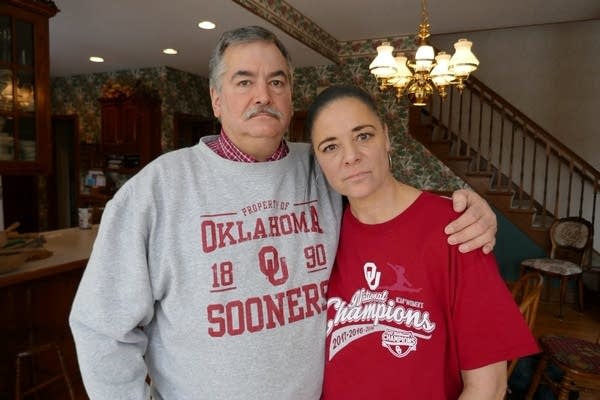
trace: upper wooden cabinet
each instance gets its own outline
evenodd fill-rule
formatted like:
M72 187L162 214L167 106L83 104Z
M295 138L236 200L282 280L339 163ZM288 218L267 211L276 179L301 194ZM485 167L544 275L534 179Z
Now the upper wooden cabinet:
M26 174L51 172L51 162L49 74L49 37L48 20L59 11L53 2L48 0L1 0L0 5L0 174Z
M101 109L101 145L103 154L132 155L138 155L142 166L161 154L161 101L156 99L140 97L130 97L132 98L100 99Z
M78 203L80 207L102 208L105 204L123 184L149 162L160 155L162 151L161 140L161 100L155 97L134 96L130 97L118 96L114 98L100 98L101 116L101 135L99 143L91 144L81 144L80 149L80 172L79 199Z

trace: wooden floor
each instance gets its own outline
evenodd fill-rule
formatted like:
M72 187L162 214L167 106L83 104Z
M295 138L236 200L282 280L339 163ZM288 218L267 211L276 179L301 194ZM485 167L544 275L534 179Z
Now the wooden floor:
M600 294L587 295L583 313L578 311L578 307L574 304L567 304L563 306L564 318L558 318L559 304L556 302L547 302L542 300L539 305L534 334L538 336L545 334L554 333L578 338L591 341L596 341L600 336Z

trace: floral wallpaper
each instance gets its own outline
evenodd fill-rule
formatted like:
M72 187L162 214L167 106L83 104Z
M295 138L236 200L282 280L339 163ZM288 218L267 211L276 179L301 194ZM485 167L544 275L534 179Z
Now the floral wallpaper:
M98 142L100 131L100 110L98 100L101 96L103 85L108 81L129 81L140 80L145 85L157 91L162 100L161 108L162 118L161 130L163 152L173 149L173 114L177 112L208 116L212 115L210 103L208 96L208 79L168 67L158 67L83 75L55 78L51 78L51 93L52 115L67 115L77 114L79 120L80 140L90 143Z

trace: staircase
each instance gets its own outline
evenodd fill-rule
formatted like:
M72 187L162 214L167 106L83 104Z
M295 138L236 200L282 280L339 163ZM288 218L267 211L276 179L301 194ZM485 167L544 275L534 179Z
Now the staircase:
M474 77L470 77L462 94L452 86L447 98L441 101L437 95L428 107L411 107L409 119L409 132L436 156L539 245L548 250L550 246L547 231L554 219L569 216L580 216L592 222L595 230L594 250L600 249L600 203L598 196L600 189L600 173L585 161L505 100Z

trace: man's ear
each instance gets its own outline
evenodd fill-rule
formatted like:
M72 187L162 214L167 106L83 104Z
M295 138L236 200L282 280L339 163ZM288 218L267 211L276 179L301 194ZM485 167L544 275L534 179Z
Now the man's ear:
M216 118L220 118L221 110L221 100L219 91L216 88L212 87L210 89L211 104L212 104L213 113Z

